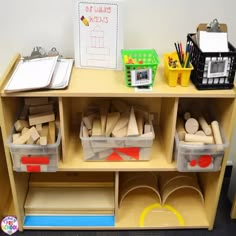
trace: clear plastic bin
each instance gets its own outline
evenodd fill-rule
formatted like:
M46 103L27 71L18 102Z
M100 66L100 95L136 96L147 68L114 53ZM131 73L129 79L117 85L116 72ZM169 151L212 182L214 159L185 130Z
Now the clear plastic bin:
M31 144L33 145L25 144L16 145L12 143L12 137L13 131L12 133L9 137L7 141L7 144L10 150L11 155L13 163L13 168L15 171L22 172L56 172L58 167L58 160L60 159L61 153L61 138L60 129L58 129L57 132L57 138L56 143L52 144L44 145Z
M175 147L174 152L177 168L178 171L185 172L210 172L219 171L221 167L222 160L224 155L224 151L228 144L222 131L221 129L221 133L223 144L219 145L215 144L204 144L200 145L188 144L181 143L177 134L176 132L175 137Z
M114 137L82 137L82 124L81 122L80 137L82 144L84 156L84 160L89 161L145 161L150 160L150 156L152 144L155 137L153 126L151 131L152 135L149 137L135 136L137 137L124 137L120 138Z

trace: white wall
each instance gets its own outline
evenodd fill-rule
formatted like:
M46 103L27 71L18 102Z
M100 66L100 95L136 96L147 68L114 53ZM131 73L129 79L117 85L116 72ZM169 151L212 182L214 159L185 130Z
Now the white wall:
M141 47L146 48L155 48L160 57L163 52L174 51L174 42L179 41L185 42L187 33L195 32L196 26L200 23L209 22L216 18L220 21L228 24L229 39L236 47L236 13L235 15L236 4L236 0L197 0L193 1L187 0L124 0L124 42L125 48L137 48ZM73 56L74 51L73 38L73 0L0 0L0 75L4 70L9 60L14 53L19 52L23 55L29 55L34 46L41 46L48 50L55 46L64 56Z

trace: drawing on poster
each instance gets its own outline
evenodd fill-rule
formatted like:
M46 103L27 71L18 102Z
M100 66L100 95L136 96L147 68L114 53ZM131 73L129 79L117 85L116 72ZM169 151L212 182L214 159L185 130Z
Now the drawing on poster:
M98 0L90 1L84 1L78 0L76 8L77 8L76 18L75 37L75 60L76 66L84 68L94 67L95 68L102 68L119 69L121 61L120 51L123 45L121 29L122 28L121 21L121 7L119 1L96 1Z

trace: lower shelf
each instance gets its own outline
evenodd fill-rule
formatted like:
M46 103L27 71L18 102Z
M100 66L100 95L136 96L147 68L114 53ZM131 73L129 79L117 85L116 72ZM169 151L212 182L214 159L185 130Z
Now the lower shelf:
M189 189L183 189L176 191L173 195L168 198L168 201L165 205L161 206L159 200L154 192L150 190L146 189L137 189L126 196L122 203L122 205L118 212L118 215L116 221L116 228L136 229L137 228L141 229L168 228L209 228L209 223L206 216L204 207L198 193Z

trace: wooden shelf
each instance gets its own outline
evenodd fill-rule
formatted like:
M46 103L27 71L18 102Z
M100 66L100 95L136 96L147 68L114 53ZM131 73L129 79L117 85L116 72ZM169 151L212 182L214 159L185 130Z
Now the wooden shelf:
M47 187L37 188L31 187L29 190L24 207L26 215L31 214L81 214L114 214L114 188L107 187L107 188L101 187L103 188L79 187L80 188L72 187Z
M91 162L87 161L87 162L83 160L83 151L80 142L79 138L73 138L68 142L69 144L67 148L68 149L67 154L69 156L68 161L64 162L60 161L58 165L58 171L175 171L176 167L175 162L168 163L165 156L163 152L162 146L158 139L154 140L151 153L151 157L149 161L141 161L119 162Z

